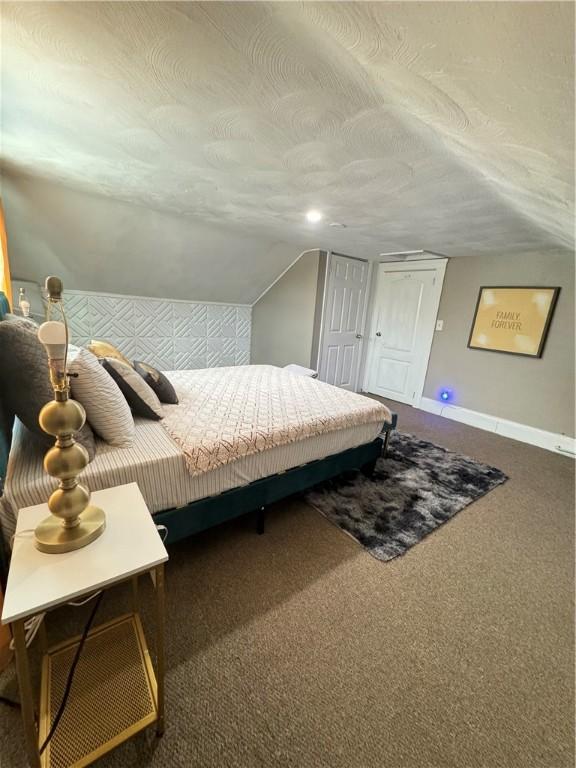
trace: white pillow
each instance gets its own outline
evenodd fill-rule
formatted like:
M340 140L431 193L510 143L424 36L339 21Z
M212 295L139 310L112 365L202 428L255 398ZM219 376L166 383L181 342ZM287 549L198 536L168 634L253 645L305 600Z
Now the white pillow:
M70 378L72 396L84 407L88 421L96 433L105 441L116 446L126 447L133 442L135 430L133 417L125 398L115 381L100 364L97 357L86 350L71 346L68 353L68 369L70 373L79 375Z

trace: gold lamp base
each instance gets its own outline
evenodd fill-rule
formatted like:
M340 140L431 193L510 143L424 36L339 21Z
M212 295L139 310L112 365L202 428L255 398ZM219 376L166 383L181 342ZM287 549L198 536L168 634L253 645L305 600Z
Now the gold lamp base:
M63 553L79 549L87 545L96 539L103 533L106 524L104 510L89 504L79 516L79 524L71 528L64 527L62 520L52 515L43 520L35 529L35 545L38 550L45 553Z

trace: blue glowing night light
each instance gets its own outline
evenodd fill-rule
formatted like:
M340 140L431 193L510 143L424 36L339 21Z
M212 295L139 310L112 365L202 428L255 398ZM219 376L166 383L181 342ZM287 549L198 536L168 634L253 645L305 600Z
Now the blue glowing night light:
M452 394L451 390L447 389L442 389L440 392L439 397L441 401L445 402L449 402L452 398Z

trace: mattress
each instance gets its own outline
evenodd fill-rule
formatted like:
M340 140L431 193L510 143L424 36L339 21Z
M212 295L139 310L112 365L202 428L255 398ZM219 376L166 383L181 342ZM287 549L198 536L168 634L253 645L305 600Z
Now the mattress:
M192 475L187 468L184 454L160 423L135 417L135 440L129 448L115 447L97 439L97 452L95 458L82 474L81 480L92 491L131 482L137 483L149 508L152 513L187 504L289 469L373 441L381 431L383 422L356 425L268 449L236 460L199 475ZM17 509L45 502L57 483L44 472L42 464L43 453L26 443L21 425L16 422L3 497L0 501L0 520L4 534L9 540L15 529Z

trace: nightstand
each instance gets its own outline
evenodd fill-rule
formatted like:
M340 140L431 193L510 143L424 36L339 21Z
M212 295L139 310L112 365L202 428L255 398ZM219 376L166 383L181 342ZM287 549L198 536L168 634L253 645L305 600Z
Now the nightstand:
M20 509L2 614L2 624L11 624L14 638L26 747L30 765L34 768L86 766L153 722L160 736L164 727L164 564L169 558L137 484L133 483L92 493L92 501L106 512L106 529L98 539L82 549L62 554L43 554L34 547L33 529L49 512L46 504ZM78 663L66 708L51 740L41 757L38 751L48 733L61 701L71 663L80 638L73 638L47 650L43 657L39 723L37 727L24 623L32 616L52 610L58 606L127 580L133 582L133 611L92 629L88 635ZM156 672L152 663L137 609L137 576L149 572L155 585L156 609Z

